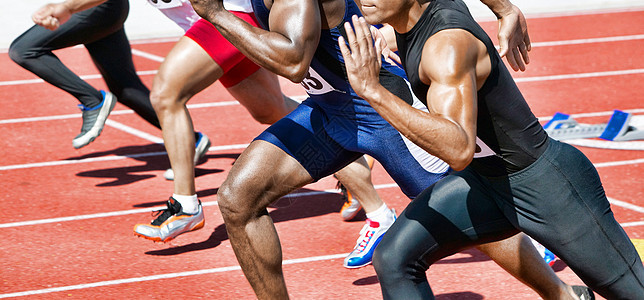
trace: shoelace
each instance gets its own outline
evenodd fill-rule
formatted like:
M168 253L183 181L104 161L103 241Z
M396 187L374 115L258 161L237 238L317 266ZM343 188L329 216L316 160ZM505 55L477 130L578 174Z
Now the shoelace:
M86 106L82 104L78 104L78 108L82 111L89 111L97 109L101 107L102 107L103 103L102 101L100 104L92 108Z
M341 192L343 202L344 202L343 206L346 206L351 204L351 201L350 201L348 196L346 187L339 181L338 181L336 185L336 189L340 189L340 194Z
M373 221L367 218L366 223L363 227L360 232L360 236L357 241L355 249L359 252L363 252L370 241L374 234L376 229L380 226L378 222Z
M157 226L161 225L164 222L173 215L179 212L180 210L180 205L175 199L175 204L172 204L171 200L166 201L167 208L163 209L156 210L152 212L154 218L155 217L157 218L153 220L151 224Z

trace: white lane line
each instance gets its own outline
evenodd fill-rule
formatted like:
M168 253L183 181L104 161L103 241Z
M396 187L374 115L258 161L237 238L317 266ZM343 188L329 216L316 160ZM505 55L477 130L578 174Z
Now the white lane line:
M621 223L619 224L623 227L629 227L640 226L644 225L644 221L637 221L635 222Z
M33 117L10 119L0 120L0 124L22 123L29 122L46 121L68 119L81 118L81 113L71 114L53 116ZM216 107L220 107L240 105L238 101L232 100L234 101L223 101L204 103L188 104L187 107L189 109L195 109ZM116 110L111 112L109 116L119 115L134 114L134 111L129 109L122 110ZM309 96L305 95L291 95L290 98L300 102L304 100Z
M158 206L156 207L134 209L110 212L81 215L65 217L53 218L28 221L15 222L0 224L0 228L6 228L26 226L72 221L119 216L149 212L165 208L165 206ZM327 189L320 191L301 192L291 193L281 198L283 199L305 197L335 193L339 193L340 189ZM377 190L391 188L396 188L398 187L395 183L375 185L373 186ZM205 207L214 206L219 203L216 201L209 201L201 203Z
M52 116L35 117L21 118L0 120L0 124L21 123L28 122L45 121L67 119L78 118L82 117L80 113L75 114L71 114ZM216 102L193 104L188 104L187 107L189 109L206 108L211 107L217 107L239 105L239 102L235 101L219 101L221 102ZM133 110L125 109L123 110L116 110L111 112L110 116L116 115L120 115L133 114L134 112ZM295 98L299 98L304 96L295 96Z
M627 202L608 197L608 199L611 204L611 205L620 206L620 207L635 211L640 213L644 213L644 208Z
M33 163L3 166L0 166L0 171L30 168L54 166L74 164L108 161L120 160L128 158L134 158L154 156L167 155L167 152L151 152L149 153L131 154L120 156L111 156L68 160ZM214 146L210 147L207 151L217 151L230 150L245 149L249 144L231 144L233 145Z
M159 62L163 62L164 61L164 57L163 57L146 52L140 50L134 49L132 49L132 54L138 56L149 59L155 61Z
M587 73L567 74L558 75L540 76L532 77L516 78L514 79L516 83L529 82L547 81L556 80L575 79L596 77L617 76L635 74L639 74L644 73L644 69L633 69L629 70L608 71L602 72L591 72Z
M593 165L597 168L606 167L618 166L625 165L637 164L644 163L644 159L635 159L633 160L617 161L611 162L609 162L597 163Z
M183 272L171 273L147 276L122 279L105 281L83 284L66 286L51 288L19 292L3 294L0 294L0 298L4 298L25 296L51 293L100 287L123 284L174 278L191 276L218 273L242 270L238 265L235 266L232 266ZM346 257L349 253L343 253L341 254L337 254L285 260L281 263L284 265L296 264L339 259Z
M0 81L0 86L11 86L16 85L31 84L42 83L45 81L41 79L28 79L26 80L20 80L4 81ZM95 79L100 79L103 77L99 74L91 74L89 75L83 75L79 76L80 78L84 80ZM141 76L150 75L155 75L157 72L157 70L152 70L148 71L136 71L137 75Z
M539 42L535 42L531 43L531 47L547 47L569 45L585 44L596 43L615 42L637 40L644 39L644 34L640 34L636 35L618 36L595 38L579 39L565 40L559 41Z
M143 139L157 144L163 144L163 139L153 135L144 132L116 121L110 120L108 119L105 124L112 127L120 130Z

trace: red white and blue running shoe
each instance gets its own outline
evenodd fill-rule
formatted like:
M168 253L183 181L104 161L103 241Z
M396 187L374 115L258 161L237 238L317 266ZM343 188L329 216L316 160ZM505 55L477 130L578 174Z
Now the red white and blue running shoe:
M394 222L392 222L386 226L370 219L367 219L365 224L360 233L360 236L357 241L356 245L353 250L344 260L343 267L350 268L359 268L371 264L374 251L376 247L386 232ZM395 221L395 211L392 211Z

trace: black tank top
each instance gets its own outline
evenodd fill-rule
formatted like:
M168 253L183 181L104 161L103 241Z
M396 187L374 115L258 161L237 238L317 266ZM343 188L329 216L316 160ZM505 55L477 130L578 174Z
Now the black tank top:
M420 81L418 71L422 51L426 41L437 32L447 29L462 29L469 32L486 45L491 61L491 72L478 93L477 135L496 155L479 157L476 154L471 166L478 172L487 176L497 176L514 173L530 165L545 151L548 141L547 135L530 109L500 57L489 37L471 16L464 2L460 0L432 0L415 26L408 33L395 35L403 65L415 94L423 103L427 104L426 96L429 86Z

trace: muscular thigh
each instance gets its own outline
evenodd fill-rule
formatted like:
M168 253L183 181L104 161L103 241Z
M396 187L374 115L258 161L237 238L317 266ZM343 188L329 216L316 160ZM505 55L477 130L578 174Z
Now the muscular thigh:
M185 36L179 40L168 54L161 65L157 74L154 79L153 88L153 93L172 93L181 98L189 98L212 84L223 75L223 70L208 54L197 42Z
M415 253L410 257L421 257L428 263L432 263L446 256L481 243L494 241L506 238L519 232L507 220L486 189L484 183L472 171L466 170L450 175L428 188L415 198L399 217L383 240L384 245L391 245L402 242L416 244L405 248Z
M286 115L289 109L285 103L280 87L277 76L273 73L260 67L253 73L238 83L227 88L231 95L241 103L250 113L255 119L263 121L265 123L273 123Z
M254 140L235 162L226 180L222 186L238 192L235 195L245 194L239 199L234 199L234 201L239 201L250 200L245 205L250 205L254 211L262 210L274 200L289 193L297 188L314 181L308 173L297 160L290 156L281 149L272 144L262 140Z

